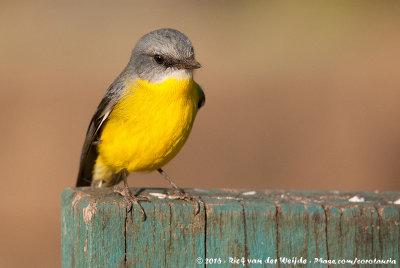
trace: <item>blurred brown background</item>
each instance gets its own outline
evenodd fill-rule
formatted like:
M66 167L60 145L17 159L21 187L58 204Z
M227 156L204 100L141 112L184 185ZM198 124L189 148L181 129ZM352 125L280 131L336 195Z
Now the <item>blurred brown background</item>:
M198 59L204 66L194 75L205 90L207 101L197 118L191 137L182 151L165 169L181 187L215 188L381 190L400 190L400 49L399 5L389 2L310 2L299 4L287 2L176 1L172 2L126 1L57 1L41 2L1 1L0 6L0 123L0 160L2 179L0 194L0 267L58 267L60 263L60 196L63 189L74 185L76 177L80 152L89 120L107 87L125 66L135 43L142 35L157 28L168 27L177 28L188 35L195 47ZM149 187L168 187L166 183L158 174L135 174L130 177L130 186Z

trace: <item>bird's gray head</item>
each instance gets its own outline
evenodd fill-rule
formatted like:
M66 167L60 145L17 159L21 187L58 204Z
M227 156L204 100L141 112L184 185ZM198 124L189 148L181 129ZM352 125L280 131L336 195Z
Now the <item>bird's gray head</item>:
M152 83L158 83L170 78L185 79L192 78L194 69L200 68L200 64L195 60L193 47L189 39L182 33L176 30L166 28L150 32L142 37L137 43L134 49L128 66L129 66L140 79L148 81Z

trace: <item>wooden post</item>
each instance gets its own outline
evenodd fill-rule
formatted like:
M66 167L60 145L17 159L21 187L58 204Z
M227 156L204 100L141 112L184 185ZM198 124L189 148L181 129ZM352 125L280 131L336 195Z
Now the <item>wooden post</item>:
M194 206L184 201L169 199L167 189L146 189L139 195L148 197L149 201L140 201L147 215L146 221L142 221L136 206L131 213L127 211L127 204L122 197L108 189L71 188L64 190L62 197L62 267L201 267L205 266L218 267L237 267L241 266L262 267L291 267L295 264L301 267L326 267L367 267L399 267L400 203L400 192L353 192L321 191L248 191L187 189L186 192L201 199L205 204L198 215L194 216Z

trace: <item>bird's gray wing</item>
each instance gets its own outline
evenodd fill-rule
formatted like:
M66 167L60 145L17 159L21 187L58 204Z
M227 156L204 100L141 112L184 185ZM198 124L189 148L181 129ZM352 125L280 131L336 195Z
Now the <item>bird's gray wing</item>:
M114 107L121 97L124 85L124 84L116 80L108 89L105 95L97 108L95 113L90 122L82 150L80 161L80 166L76 186L90 186L92 181L92 176L94 165L98 155L97 146L101 136L101 132L108 118Z

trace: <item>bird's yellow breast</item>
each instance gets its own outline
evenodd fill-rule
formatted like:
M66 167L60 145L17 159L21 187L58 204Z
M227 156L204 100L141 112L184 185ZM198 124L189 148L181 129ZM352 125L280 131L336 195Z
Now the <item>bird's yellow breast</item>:
M171 160L180 150L189 136L197 112L200 95L198 85L191 79L180 80L176 79L169 79L161 83L154 84L138 79L127 84L124 94L109 116L101 135L98 147L99 156L97 161L116 173L126 168L128 172L139 171L151 171L160 168Z

